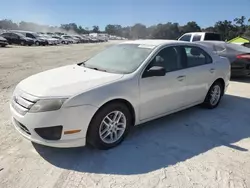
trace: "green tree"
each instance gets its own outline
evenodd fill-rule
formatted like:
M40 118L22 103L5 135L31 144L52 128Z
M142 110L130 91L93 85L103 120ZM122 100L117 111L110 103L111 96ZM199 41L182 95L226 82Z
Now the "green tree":
M100 32L99 27L100 26L95 26L97 25L93 26L92 32L97 33L99 33Z

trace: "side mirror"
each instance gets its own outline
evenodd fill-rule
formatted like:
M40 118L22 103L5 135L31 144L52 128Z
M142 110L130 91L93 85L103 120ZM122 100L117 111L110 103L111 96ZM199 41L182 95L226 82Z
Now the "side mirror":
M160 66L154 66L150 68L143 73L142 78L148 77L161 76L165 76L166 72L165 68Z

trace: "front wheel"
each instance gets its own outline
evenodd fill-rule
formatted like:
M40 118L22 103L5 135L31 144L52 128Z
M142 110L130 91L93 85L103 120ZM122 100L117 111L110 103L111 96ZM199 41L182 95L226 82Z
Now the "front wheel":
M215 108L219 105L221 98L223 94L223 88L221 83L219 82L215 82L210 88L205 99L205 100L203 104L204 107L211 109Z
M120 144L123 140L129 131L129 130L132 125L132 119L131 114L128 108L122 103L110 103L101 108L95 115L92 120L89 126L89 129L87 135L87 143L88 143L92 146L99 149L103 149L103 150L112 148Z

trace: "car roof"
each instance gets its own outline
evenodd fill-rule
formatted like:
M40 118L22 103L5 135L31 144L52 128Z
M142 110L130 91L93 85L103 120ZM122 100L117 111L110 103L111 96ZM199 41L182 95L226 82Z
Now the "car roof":
M220 33L212 32L188 32L182 35L189 34L218 34Z
M183 41L171 40L167 40L153 39L149 40L150 39L146 40L137 40L122 42L122 44L132 44L147 45L159 46L163 45L172 44L181 44L186 43L191 44L188 42Z

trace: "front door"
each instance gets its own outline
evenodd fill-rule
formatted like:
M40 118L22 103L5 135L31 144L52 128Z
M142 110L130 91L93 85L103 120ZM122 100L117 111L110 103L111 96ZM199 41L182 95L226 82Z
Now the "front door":
M149 64L145 71L150 68L154 66L161 66L165 68L166 72L165 76L161 76L143 77L140 80L140 120L144 120L159 116L177 109L183 106L183 93L185 89L185 83L186 73L180 60L179 48L177 45L172 47L167 47L161 50ZM161 59L161 63L159 65L159 60L158 62L156 58Z

